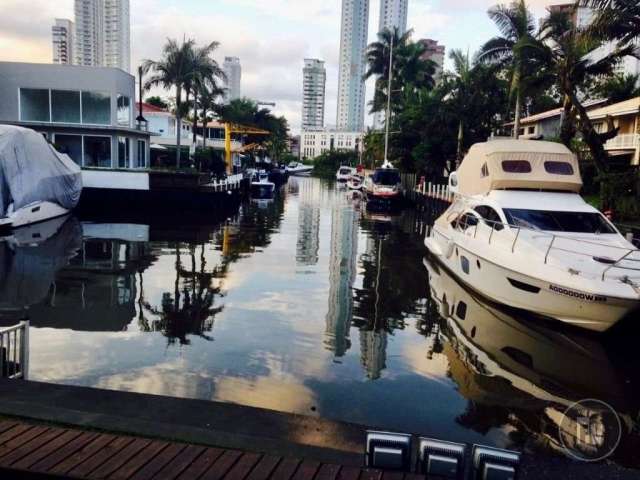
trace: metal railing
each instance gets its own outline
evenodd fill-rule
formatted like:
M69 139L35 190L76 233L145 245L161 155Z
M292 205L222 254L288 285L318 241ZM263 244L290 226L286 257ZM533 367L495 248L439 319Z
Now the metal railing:
M24 321L15 326L7 328L0 328L0 378L21 379L27 380L28 375L28 357L29 335L29 321Z
M450 189L448 185L444 185L432 184L432 182L424 182L417 185L415 190L416 192L425 196L449 202L453 202L455 195Z
M612 259L603 270L601 276L602 281L604 281L607 273L614 268L632 271L640 271L640 268L635 268L621 265L621 262L638 262L640 267L640 258L629 258L634 253L640 253L639 249L600 243L587 240L574 238L547 232L517 225L484 219L477 214L475 223L470 226L467 222L466 210L461 210L453 220L447 219L451 222L457 222L464 217L464 223L457 223L465 230L470 227L474 227L473 238L477 237L478 226L483 223L492 228L487 242L491 244L495 232L502 230L508 227L511 231L515 231L514 239L511 245L511 252L515 253L516 244L521 236L521 231L528 231L540 236L550 237L550 241L545 251L544 260L544 264L548 264L550 254L552 250L560 251L577 255L581 255L593 258L597 256L592 253L585 252L584 248L580 249L571 249L555 246L557 240L561 240L575 243L583 247L589 245L607 248L619 251L622 255L616 259Z
M223 191L231 189L235 189L239 188L244 176L243 174L235 174L228 177L222 180L215 180L205 185L206 187L214 189L214 191Z

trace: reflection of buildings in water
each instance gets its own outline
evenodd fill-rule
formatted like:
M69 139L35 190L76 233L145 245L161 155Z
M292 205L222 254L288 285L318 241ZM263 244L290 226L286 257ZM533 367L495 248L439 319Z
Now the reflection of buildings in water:
M299 207L298 230L298 235L296 251L296 261L298 265L305 266L310 266L318 264L319 255L318 255L320 243L320 208L301 204Z
M366 372L368 378L374 380L380 378L382 370L386 369L387 332L383 330L378 331L361 329L359 333L360 337L361 362Z
M326 317L325 346L338 357L343 356L350 347L349 332L353 311L353 294L352 289L356 274L356 265L358 245L358 222L356 213L352 207L338 203L332 208L331 240L329 266L329 283L328 310Z

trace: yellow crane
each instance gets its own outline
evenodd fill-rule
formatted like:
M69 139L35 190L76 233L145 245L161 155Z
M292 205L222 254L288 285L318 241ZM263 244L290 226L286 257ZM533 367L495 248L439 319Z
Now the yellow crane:
M250 127L232 123L224 123L225 131L225 160L227 168L227 173L232 173L233 169L232 158L231 135L234 133L248 134L253 135L270 135L271 132L254 127Z

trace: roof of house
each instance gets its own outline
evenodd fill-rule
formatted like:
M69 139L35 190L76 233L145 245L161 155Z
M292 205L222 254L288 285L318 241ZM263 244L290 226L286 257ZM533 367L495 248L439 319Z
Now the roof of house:
M159 116L169 116L174 117L174 114L167 110L160 107L143 102L142 105L143 114L159 114ZM222 128L225 126L216 120L210 120L207 125L208 128ZM193 123L189 120L183 119L183 123L190 125Z
M171 113L167 110L162 108L145 102L142 103L142 108L143 112L164 113L170 114Z
M540 121L561 116L563 109L562 107L546 111L530 116L521 119L520 121L521 125L526 125L536 123ZM607 101L606 99L598 99L596 100L591 100L584 103L584 108L591 109L598 106ZM505 126L514 126L514 121L503 124Z

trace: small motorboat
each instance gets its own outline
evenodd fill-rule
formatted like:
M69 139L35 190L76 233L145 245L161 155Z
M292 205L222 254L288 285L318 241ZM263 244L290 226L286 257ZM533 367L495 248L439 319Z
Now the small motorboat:
M584 201L579 194L582 184L577 157L561 143L525 140L495 140L473 146L457 171L449 176L449 186L455 196L452 205L437 219L425 241L427 247L461 282L494 301L589 330L603 332L640 306L640 250L626 240L604 215Z
M0 230L9 230L67 215L78 204L82 190L81 168L67 156L56 151L44 138L41 134L33 130L16 126L0 125Z
M357 174L351 176L347 182L347 187L351 190L355 190L359 191L363 189L364 178L361 176Z
M313 170L313 166L305 165L299 162L290 162L286 168L287 173L292 176L309 176Z
M355 174L357 173L356 169L348 166L341 166L338 170L336 174L336 179L338 182L345 183Z
M264 171L259 171L256 176L251 183L251 194L253 198L260 198L264 199L273 197L275 192L275 184L269 180L269 174Z
M389 207L401 205L404 195L400 174L398 169L394 168L391 163L385 162L382 167L378 168L364 180L363 188L366 196L367 202L372 204Z

